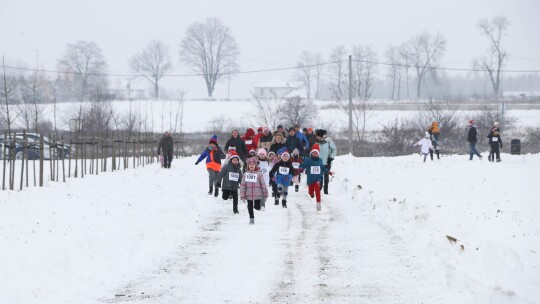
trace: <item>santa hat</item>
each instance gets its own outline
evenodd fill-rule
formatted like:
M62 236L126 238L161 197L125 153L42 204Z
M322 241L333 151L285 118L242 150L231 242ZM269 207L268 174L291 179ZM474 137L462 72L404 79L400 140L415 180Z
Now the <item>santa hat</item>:
M277 154L281 157L283 157L283 155L286 155L290 157L290 155L286 147L284 147L280 149L277 152Z
M252 148L252 149L249 150L249 154L251 155L253 155L251 154L256 155L257 151L256 150Z
M318 143L315 143L311 149L310 154L311 155L312 153L316 151L318 155L319 153L320 155L320 148Z
M469 125L474 125L474 120L472 119L470 120L469 121Z
M265 149L264 148L260 148L259 150L258 148L257 155L264 155L266 158L267 153Z
M299 152L297 148L295 148L292 152L291 154L294 155L299 155Z
M262 132L263 131L263 127L259 127L257 130L258 132Z
M234 157L235 158L239 159L239 155L238 154L235 150L231 150L229 153L230 157L229 158L231 161Z
M218 144L217 135L214 135L210 138L209 143L210 144L212 143L216 145Z
M236 147L234 146L229 146L228 149L228 151L236 151Z

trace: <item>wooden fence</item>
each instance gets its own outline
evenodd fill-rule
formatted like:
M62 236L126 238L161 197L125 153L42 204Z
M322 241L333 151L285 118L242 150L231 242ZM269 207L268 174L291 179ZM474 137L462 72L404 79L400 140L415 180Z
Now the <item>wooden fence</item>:
M43 187L45 179L52 182L66 182L66 178L82 178L86 175L98 175L104 172L111 172L150 165L157 165L159 161L157 147L162 135L153 133L139 133L128 135L118 133L114 136L84 136L74 135L66 141L63 136L48 135L46 139L43 134L28 133L24 131L20 133L5 134L0 141L1 148L0 152L2 168L2 190L21 190L25 187L36 186ZM174 158L180 158L184 153L182 138L181 134L172 134L175 141Z

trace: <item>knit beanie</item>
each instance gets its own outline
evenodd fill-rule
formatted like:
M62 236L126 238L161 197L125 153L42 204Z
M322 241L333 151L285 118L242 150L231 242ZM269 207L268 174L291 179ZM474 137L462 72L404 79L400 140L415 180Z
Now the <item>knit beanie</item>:
M216 145L218 144L217 135L214 135L210 138L209 143L210 144L212 143Z

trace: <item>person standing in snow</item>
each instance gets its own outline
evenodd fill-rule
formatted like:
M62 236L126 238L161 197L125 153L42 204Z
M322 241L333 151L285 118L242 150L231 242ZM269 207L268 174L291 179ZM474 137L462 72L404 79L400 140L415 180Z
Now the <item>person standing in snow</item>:
M213 187L216 180L217 176L221 169L221 159L225 159L225 156L221 149L219 148L216 135L213 135L209 141L209 145L201 154L195 164L196 166L204 159L206 159L206 166L209 176L209 190L208 194L211 195L213 191ZM214 195L216 198L219 194L219 188L215 187Z
M293 176L294 169L290 161L290 155L286 148L283 148L278 151L281 160L275 164L270 173L270 177L272 181L276 184L277 191L275 197L275 205L279 205L279 199L282 195L282 207L287 209L287 203L288 189Z
M427 131L430 135L430 140L432 141L433 149L430 149L430 157L432 161L433 159L433 153L435 152L437 156L437 159L440 159L440 153L438 148L439 138L440 131L438 122L437 121L433 121L431 125L426 128Z
M223 166L221 170L217 176L215 186L217 188L221 187L222 191L222 196L223 200L228 200L231 196L233 200L233 213L238 215L238 194L239 184L242 173L239 156L233 149L230 153L231 154L230 158L229 163Z
M292 151L296 148L302 155L303 149L304 151L304 146L301 139L297 136L296 130L294 127L290 127L292 128L289 128L289 135L286 140L285 143L285 147L286 147L288 151Z
M225 147L223 148L227 151L228 151L230 147L235 147L236 152L237 152L241 160L245 160L247 156L247 152L244 142L239 135L239 133L236 129L234 130L233 130L231 134L231 138L227 141Z
M272 134L268 128L266 127L264 127L262 132L262 136L259 137L258 143L258 147L259 149L262 148L266 150L267 152L270 151L270 148L272 144L272 140L273 138Z
M481 154L477 151L476 147L477 139L477 132L476 128L474 124L474 120L470 119L472 120L469 120L469 128L468 137L467 141L469 142L470 153L470 157L469 160L473 160L474 155L477 155L481 161L482 157Z
M299 192L299 185L301 181L300 178L301 178L301 174L303 170L300 166L303 162L302 158L300 157L299 152L296 148L291 154L291 163L294 169L292 181L295 187L295 192Z
M242 201L247 200L247 206L250 219L250 224L254 224L254 213L253 209L260 210L261 208L261 201L263 197L268 197L268 192L267 185L265 184L263 175L259 172L259 168L257 166L258 159L255 157L247 159L248 169L243 175L242 180L240 187L240 196Z
M258 137L256 137L255 130L252 128L248 128L245 134L242 138L242 139L244 142L246 149L248 152L252 150L256 151L258 143Z
M170 168L172 162L174 145L172 136L171 136L169 131L165 131L163 136L160 140L157 150L157 154L160 155L162 151L163 155L163 167L166 168Z
M488 160L494 162L496 156L496 161L499 162L501 161L500 156L500 151L503 147L502 141L499 130L499 123L495 122L493 127L487 137L488 137L490 146L490 155L488 156Z
M432 142L430 139L430 134L427 132L425 132L425 137L413 145L415 146L420 145L421 147L421 152L424 156L424 163L426 160L427 156L433 148Z
M319 157L320 153L320 146L316 142L311 149L310 153L310 157L304 158L300 168L305 170L307 177L308 193L311 198L316 197L317 209L319 212L321 209L321 186L323 183L325 173L326 174L331 174L328 168L323 164L323 160Z
M319 145L319 156L327 170L325 171L328 172L324 174L324 183L323 188L324 194L328 194L328 187L330 179L328 174L331 170L331 166L332 162L336 156L337 152L336 146L331 138L327 137L327 131L322 129L316 130L316 141Z
M270 179L269 175L272 168L272 166L270 162L267 157L267 153L265 149L261 148L257 151L258 163L259 172L261 172L264 178L266 186L270 185ZM266 197L261 198L261 211L265 210Z
M285 142L286 142L284 138L281 134L282 133L277 133L274 137L272 141L272 144L269 150L275 153L282 148L285 147Z

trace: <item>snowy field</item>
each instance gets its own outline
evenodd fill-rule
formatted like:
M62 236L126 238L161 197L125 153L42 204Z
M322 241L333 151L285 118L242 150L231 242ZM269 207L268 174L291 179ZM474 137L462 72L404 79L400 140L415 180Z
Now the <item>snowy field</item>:
M330 195L323 197L323 209L318 213L304 185L288 199L288 209L268 204L265 212L256 212L255 225L249 226L246 205L240 202L240 215L233 215L231 202L207 195L207 173L201 165L193 166L196 156L173 161L172 170L162 170L156 165L70 180L66 183L50 183L44 188L28 188L21 192L0 191L0 303L264 303L273 302L308 303L540 303L540 267L540 211L538 181L540 177L540 155L513 156L502 154L503 162L469 161L467 156L445 156L439 161L423 163L418 155L389 158L357 158L341 155L334 162L335 177L330 185ZM458 240L451 244L447 235Z
M184 101L184 122L182 128L183 132L205 132L213 130L217 127L223 127L224 130L230 127L239 126L258 126L262 124L257 118L256 109L250 101ZM180 131L180 125L175 123L175 117L179 110L179 102L159 100L155 101L148 100L131 102L123 101L112 102L113 107L120 117L125 117L131 111L147 122L147 129L159 132L166 130L173 130ZM367 126L367 130L379 130L397 117L402 118L414 118L418 111L371 110ZM319 114L319 120L316 126L336 130L348 127L348 115L340 109L320 109ZM540 110L512 110L507 113L518 118L516 127L540 127ZM65 130L69 130L69 123L70 113L76 113L80 103L59 103L57 109L58 127ZM463 127L466 128L468 119L475 118L471 117L479 111L464 111L460 113L467 116L463 123ZM49 104L44 111L44 115L52 119L53 115L53 107ZM315 102L319 108L336 103L329 101Z

